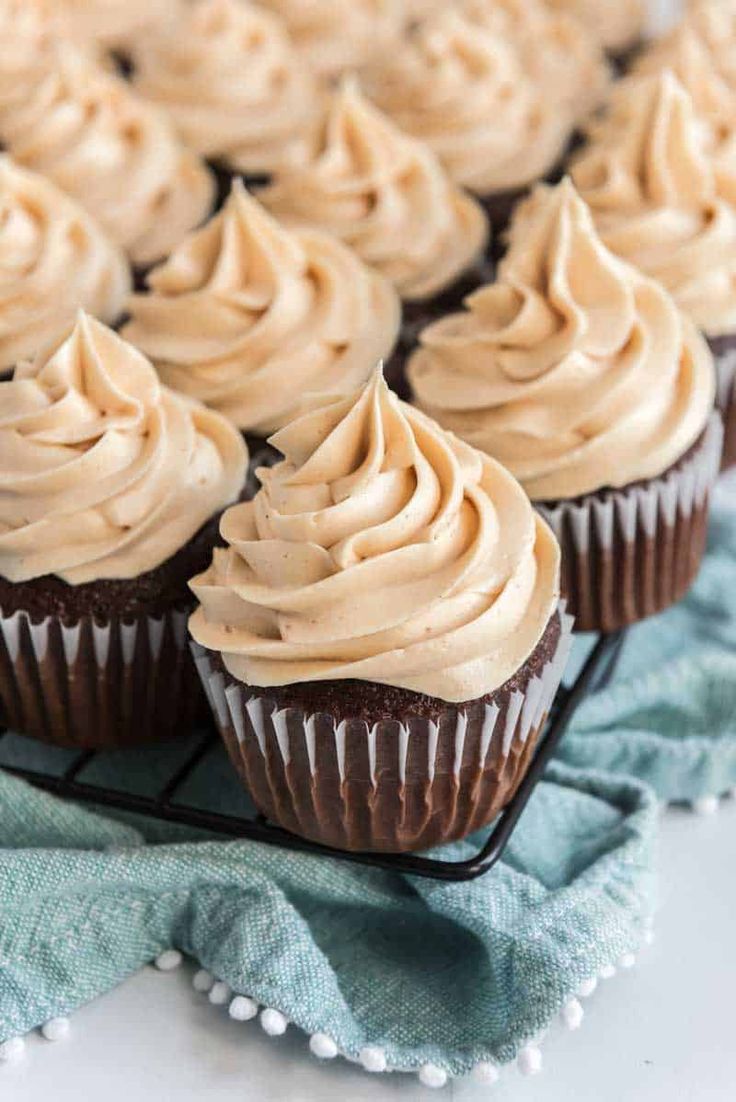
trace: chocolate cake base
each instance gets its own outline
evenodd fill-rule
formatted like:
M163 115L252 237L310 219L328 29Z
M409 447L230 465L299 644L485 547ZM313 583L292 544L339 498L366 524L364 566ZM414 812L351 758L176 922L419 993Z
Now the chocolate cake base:
M736 465L736 334L707 339L715 360L718 380L717 404L724 421L724 443L721 470L724 471Z
M698 440L678 462L656 479L635 483L621 490L605 489L570 501L534 503L537 509L554 530L562 549L561 590L578 631L613 632L666 609L684 596L697 575L706 544L710 494L718 473L722 443L722 424L716 412Z
M180 551L158 567L134 579L105 579L73 586L52 575L17 584L0 577L0 719L8 728L50 743L77 748L105 748L143 744L189 734L206 706L188 647L187 621L195 602L187 581L208 567L218 536L219 515L207 523Z
M422 849L464 837L488 823L511 800L527 769L560 680L569 642L570 618L555 613L533 654L507 683L483 698L455 705L403 689L356 681L330 681L261 689L241 684L226 670L219 655L195 647L195 656L220 732L237 771L263 815L292 832L327 845L355 851L403 852Z

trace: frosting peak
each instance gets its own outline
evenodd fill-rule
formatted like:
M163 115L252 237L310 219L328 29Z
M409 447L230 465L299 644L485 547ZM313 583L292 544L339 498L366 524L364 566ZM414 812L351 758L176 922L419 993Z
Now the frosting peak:
M551 9L575 16L580 20L606 49L615 52L620 52L635 45L644 34L646 19L646 8L644 0L545 0Z
M378 360L390 354L398 334L400 304L392 286L331 236L311 229L288 231L277 223L237 180L223 209L207 225L186 239L165 263L148 275L149 293L132 297L129 305L131 320L123 335L150 356L167 384L202 400L232 419L241 429L267 435L293 417L307 392L349 393L367 379Z
M620 487L661 474L684 454L702 432L715 397L714 365L706 346L660 286L613 256L596 236L590 214L568 180L556 188L538 187L516 215L509 251L499 270L498 280L470 295L465 312L444 318L423 331L420 348L409 361L409 377L420 405L465 439L492 454L518 477L533 500L568 499L609 486Z
M17 161L48 176L92 213L137 264L149 264L164 255L208 212L213 196L213 181L200 160L179 143L166 116L136 95L123 79L95 64L91 58L62 41L38 42L34 50L24 41L20 59L0 71L0 137ZM11 55L15 49L15 40L2 45Z
M211 569L191 582L201 604L189 625L199 643L220 652L232 676L254 686L352 678L400 686L455 703L477 698L502 685L532 653L555 610L558 596L559 551L553 537L510 475L497 464L475 452L391 394L378 371L360 393L305 414L272 439L285 456L284 462L259 472L263 486L252 502L228 510L220 527L228 548L216 551Z
M736 209L719 196L723 184L708 153L689 95L671 72L667 71L622 82L612 98L608 113L592 130L590 141L573 163L573 179L588 203L603 241L613 251L662 282L697 325L711 335L733 331L736 321Z
M274 185L262 192L263 201L274 213L296 223L312 224L332 233L354 249L362 259L391 280L405 300L423 300L453 283L482 254L488 232L486 218L478 203L451 183L430 150L401 132L362 95L354 81L345 80L332 98L324 121L321 139L312 161L298 171L281 174Z
M239 434L224 418L165 389L148 360L99 322L81 313L71 334L55 350L17 368L11 381L0 383L0 451L4 471L0 486L0 574L15 583L53 573L73 585L104 578L133 578L156 567L177 552L207 520L239 495L246 477L247 452Z
M135 52L137 86L141 93L167 110L187 144L204 156L222 158L235 169L247 172L275 172L287 165L298 164L307 157L319 112L320 98L314 78L295 51L280 21L273 14L241 0L196 0L187 9L174 34L153 35L141 40Z
M515 36L502 36L481 20L467 17L460 10L446 9L420 23L397 50L378 60L369 74L368 87L373 99L402 129L427 143L442 161L453 180L481 194L520 187L547 174L562 156L579 113L579 104L574 106L567 81L564 93L556 94L554 82L542 77Z
M382 50L396 48L404 23L403 0L325 0L260 0L261 4L275 12L284 20L292 40L314 71L324 77L333 78L351 70L360 69Z
M61 338L73 322L79 305L110 324L119 318L130 290L130 273L125 257L81 207L49 181L16 165L4 154L0 159L0 370L5 370Z

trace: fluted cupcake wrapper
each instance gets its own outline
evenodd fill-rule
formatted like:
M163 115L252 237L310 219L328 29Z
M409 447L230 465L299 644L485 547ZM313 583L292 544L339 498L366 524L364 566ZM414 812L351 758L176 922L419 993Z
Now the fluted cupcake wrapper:
M196 664L228 753L257 806L268 819L294 833L330 846L355 851L403 852L423 849L464 837L488 823L512 798L526 771L562 677L570 649L573 619L560 607L560 632L553 655L537 672L523 670L503 688L471 705L447 706L436 719L410 714L400 720L383 720L371 725L361 719L340 720L326 713L309 714L292 707L281 709L268 692L243 685L228 674L211 652L192 644Z
M698 571L706 543L710 493L719 473L723 441L723 430L720 413L714 412L694 449L684 460L657 478L617 490L591 494L577 500L546 505L538 502L535 506L553 530L562 547L562 590L579 631L611 632L655 614L679 600L688 591Z
M140 616L128 622L115 617L101 624L88 615L69 626L53 615L35 624L24 610L8 616L0 615L0 711L7 727L56 745L81 748L109 748L143 744L190 733L199 708L204 706L201 688L193 667L187 632L188 610L171 610L160 617Z
M722 414L724 425L724 443L721 470L725 471L736 464L736 348L732 348L715 357L717 376L717 405Z

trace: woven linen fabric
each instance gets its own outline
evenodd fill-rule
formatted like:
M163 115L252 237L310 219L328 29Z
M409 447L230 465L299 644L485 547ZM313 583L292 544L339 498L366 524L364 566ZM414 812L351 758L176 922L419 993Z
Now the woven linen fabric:
M380 1046L390 1069L413 1070L431 1062L451 1075L464 1074L480 1061L507 1062L546 1026L583 984L639 946L652 912L652 850L657 814L655 797L638 783L553 764L532 798L501 864L479 881L461 884L436 883L246 842L161 841L168 828L157 827L155 845L142 829L54 799L3 773L0 780L0 1040L23 1033L94 998L172 945L190 954L233 989L281 1012L308 1033L326 1033L346 1056L357 1059L365 1046ZM471 855L471 843L458 843L443 852L456 859Z
M694 588L682 603L628 631L616 672L609 686L585 699L558 751L560 759L574 766L612 771L641 779L653 787L661 799L669 801L695 800L721 795L736 785L736 478L730 477L719 491L710 526L708 551Z

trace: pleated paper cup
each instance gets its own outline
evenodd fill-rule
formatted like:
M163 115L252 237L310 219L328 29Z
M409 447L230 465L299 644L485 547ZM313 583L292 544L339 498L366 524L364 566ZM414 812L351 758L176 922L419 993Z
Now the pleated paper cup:
M672 605L685 595L696 577L706 545L710 493L718 477L723 443L723 429L720 415L715 411L697 443L679 463L657 478L618 490L605 491L550 505L535 503L537 509L553 530L562 548L562 591L578 631L611 632L641 620Z
M195 661L220 732L235 767L260 811L271 821L300 836L333 847L355 851L403 852L419 850L462 838L490 822L513 797L527 769L558 688L569 653L572 619L563 608L553 618L539 647L516 675L497 691L469 704L444 706L434 718L411 714L370 724L362 719L338 719L326 713L308 714L299 708L279 706L277 690L260 690L237 681L226 670L219 656L193 644Z
M171 610L159 617L139 616L129 621L114 617L102 623L87 615L69 625L53 614L36 623L23 610L7 616L0 614L0 709L4 723L12 730L56 745L80 748L111 748L144 744L189 734L204 700L188 646L187 622L191 609Z
M721 470L724 471L736 465L736 346L719 354L715 353L715 360L717 376L717 405L722 415L724 426L724 440Z

